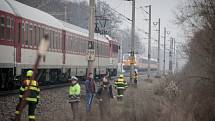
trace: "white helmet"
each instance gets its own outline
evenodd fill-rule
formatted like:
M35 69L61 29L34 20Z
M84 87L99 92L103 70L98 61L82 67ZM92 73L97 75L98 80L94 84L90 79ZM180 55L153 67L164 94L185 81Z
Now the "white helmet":
M74 80L78 81L78 78L74 76L72 76L70 80Z

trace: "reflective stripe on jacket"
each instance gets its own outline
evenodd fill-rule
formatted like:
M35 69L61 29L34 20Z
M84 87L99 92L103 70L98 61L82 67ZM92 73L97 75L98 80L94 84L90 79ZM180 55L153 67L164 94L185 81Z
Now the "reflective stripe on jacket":
M128 87L127 82L123 79L119 78L116 82L115 80L114 86L118 89L124 89Z
M37 102L40 97L39 98L39 93L40 91L38 83L34 80L30 80L26 79L28 80L24 80L22 85L19 90L19 98L23 98L23 95L25 91L29 89L30 92L29 93L28 97L26 97L24 98L28 101Z

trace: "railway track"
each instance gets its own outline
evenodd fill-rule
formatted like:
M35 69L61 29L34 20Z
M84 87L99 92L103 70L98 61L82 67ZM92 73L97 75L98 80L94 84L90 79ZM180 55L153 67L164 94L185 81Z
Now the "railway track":
M55 89L69 86L71 84L67 83L65 83L63 84L49 85L44 86L40 86L40 88L42 91L45 90ZM19 93L19 91L17 88L16 90L4 91L0 91L0 97L6 96L10 96L15 95ZM84 81L80 81L80 84L83 91L84 89ZM100 83L99 81L96 81L96 86L99 87ZM116 78L115 76L111 81L110 81L112 85L114 81L115 78L116 80ZM127 81L129 82L129 78L130 77L126 76ZM82 91L83 92L82 95L86 94ZM145 75L140 75L142 77Z

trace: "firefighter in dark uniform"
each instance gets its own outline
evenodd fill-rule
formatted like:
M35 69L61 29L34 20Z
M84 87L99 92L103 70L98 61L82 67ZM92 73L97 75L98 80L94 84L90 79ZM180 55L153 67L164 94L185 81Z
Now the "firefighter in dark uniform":
M134 73L134 84L137 84L138 76L137 70L135 70Z
M124 75L122 74L121 73L118 79L118 80L115 81L114 86L117 90L117 98L118 100L122 100L123 96L124 96L124 92L128 86L128 85L125 79L124 80Z
M28 105L28 117L29 121L35 121L35 113L36 105L38 104L39 98L39 93L40 91L39 86L37 81L31 79L33 74L33 72L32 70L28 70L26 75L27 77L28 78L24 80L23 79L22 84L19 90L19 102L16 108L16 113L15 111L16 118L15 116L15 121L20 121L22 112L26 105Z

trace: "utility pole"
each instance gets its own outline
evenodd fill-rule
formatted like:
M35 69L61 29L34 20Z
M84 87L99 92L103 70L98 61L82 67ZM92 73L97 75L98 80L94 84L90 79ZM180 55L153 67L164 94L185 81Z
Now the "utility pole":
M174 38L171 38L170 40L170 44L169 57L169 72L172 73L172 63L173 57L172 59L173 55L172 57L173 49L173 42Z
M91 73L93 74L93 68L94 70L93 66L95 58L94 42L94 38L95 22L95 0L90 0L90 10L89 25L89 34L88 49L88 56L87 54L88 58L88 72L87 72L88 74Z
M120 39L121 37L120 44L120 70L122 74L123 68L123 59L122 48L123 50L122 41L122 35L120 33Z
M176 54L175 52L176 60L176 74L178 71L178 47L176 47Z
M151 69L150 71L151 67L150 69L151 57L151 5L147 6L149 7L149 28L148 41L148 74L147 75L149 79L150 77L150 73Z
M163 75L165 75L165 58L166 44L166 28L164 28L164 51L163 64Z
M134 68L135 58L134 54L135 50L134 47L134 43L135 39L134 41L135 29L135 0L132 0L132 22L131 35L131 60L130 67L131 65L130 79L131 84L134 80L133 76L134 74ZM131 1L131 0L127 0L130 1Z
M173 57L174 61L174 69L172 70L175 70L176 66L176 41L174 37L173 44L174 46L173 47L174 59Z
M160 19L159 17L158 24L158 31L157 29L158 33L158 55L157 59L158 63L157 72L157 76L160 76Z

